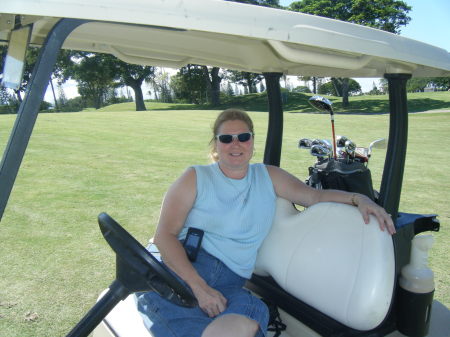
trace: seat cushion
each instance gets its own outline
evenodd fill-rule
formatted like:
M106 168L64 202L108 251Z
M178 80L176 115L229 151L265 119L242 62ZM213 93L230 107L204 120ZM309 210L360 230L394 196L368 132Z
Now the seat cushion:
M278 198L276 214L272 228L259 251L255 271L256 275L271 276L287 292L348 327L360 330L369 330L378 326L386 317L391 303L395 280L395 261L392 237L386 232L380 230L377 220L371 216L369 224L365 224L357 208L349 205L334 203L319 203L300 213L290 202Z

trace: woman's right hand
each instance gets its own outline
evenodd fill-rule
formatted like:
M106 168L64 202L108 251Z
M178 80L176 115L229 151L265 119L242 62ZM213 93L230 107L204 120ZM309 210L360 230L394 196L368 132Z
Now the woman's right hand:
M198 302L201 309L211 318L216 316L225 310L227 303L226 298L218 291L208 286L205 282L201 282L201 283L191 287L192 290Z

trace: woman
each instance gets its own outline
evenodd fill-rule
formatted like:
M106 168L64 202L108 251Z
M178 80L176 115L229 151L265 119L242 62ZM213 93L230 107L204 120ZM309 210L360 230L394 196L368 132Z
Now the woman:
M363 195L334 190L318 190L311 188L295 177L278 167L261 164L249 164L254 148L254 137L253 122L244 111L229 109L219 114L213 127L213 137L211 141L211 156L214 161L211 165L189 167L169 189L163 201L160 218L154 240L160 251L164 262L173 271L191 288L199 304L198 308L181 308L161 298L152 291L140 296L138 301L141 312L149 317L153 323L150 329L156 337L182 336L203 337L235 336L249 337L266 335L268 313L266 305L243 288L245 281L251 276L258 249L270 229L275 211L276 198L281 197L299 205L308 207L319 202L329 201L350 204L358 207L367 224L369 220L369 214L373 214L378 220L381 230L386 230L391 234L395 232L393 222L385 210ZM189 261L182 243L190 226L204 231L202 246L195 262Z

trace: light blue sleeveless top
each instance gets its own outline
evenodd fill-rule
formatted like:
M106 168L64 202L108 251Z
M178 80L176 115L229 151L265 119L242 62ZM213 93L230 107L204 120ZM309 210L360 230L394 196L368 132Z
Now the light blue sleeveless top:
M196 172L197 186L197 195L193 207L188 215L184 226L179 235L179 239L185 239L188 227L194 227L204 231L202 246L207 252L219 259L233 271L242 277L249 278L252 274L258 250L271 227L275 212L276 196L270 176L264 164L251 164L245 177L239 180L229 178L222 173L217 162L210 165L200 166L193 166Z

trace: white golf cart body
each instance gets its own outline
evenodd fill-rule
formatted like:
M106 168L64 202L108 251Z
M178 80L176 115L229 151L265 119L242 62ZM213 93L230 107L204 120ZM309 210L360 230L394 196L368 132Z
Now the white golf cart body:
M310 15L230 2L209 0L152 1L134 0L125 1L111 0L3 0L0 4L0 41L9 42L13 30L31 25L29 44L43 47L26 99L19 110L17 120L1 164L0 212L5 208L38 112L37 102L42 100L58 48L62 48L113 54L123 61L137 64L178 68L188 64L198 64L259 73L265 75L269 100L269 124L264 160L266 164L279 165L283 122L279 83L280 75L356 77L387 77L390 87L391 113L389 143L380 194L380 203L397 220L401 190L407 135L406 80L410 77L450 77L450 54L443 49L375 29ZM364 225L360 216L354 208L344 205L320 204L301 213L284 200L279 200L274 225L260 252L254 276L247 286L256 294L275 303L287 328L280 336L401 336L395 329L394 299L399 271L408 261L411 238L414 234L414 220L409 225L409 229L393 237L381 232L373 218L369 225ZM149 336L136 309L135 298L133 293L116 306L96 329L93 336ZM429 336L450 336L448 309L434 301Z

